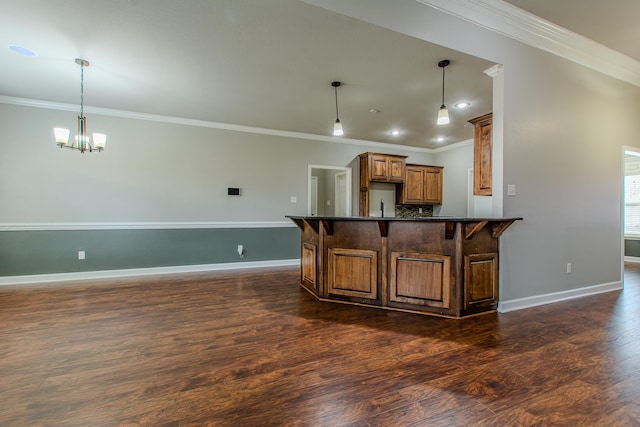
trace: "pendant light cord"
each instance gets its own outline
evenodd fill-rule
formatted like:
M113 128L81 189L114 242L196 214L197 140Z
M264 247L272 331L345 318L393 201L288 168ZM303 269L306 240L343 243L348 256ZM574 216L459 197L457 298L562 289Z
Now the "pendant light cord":
M443 65L442 70L442 104L440 105L444 106L445 105L444 103L445 85L445 68Z
M335 98L336 112L336 119L339 119L338 109L337 92L337 85L334 85Z
M445 59L438 62L438 66L442 68L442 101L441 108L445 108L444 98L445 92L445 69L450 63L450 61Z

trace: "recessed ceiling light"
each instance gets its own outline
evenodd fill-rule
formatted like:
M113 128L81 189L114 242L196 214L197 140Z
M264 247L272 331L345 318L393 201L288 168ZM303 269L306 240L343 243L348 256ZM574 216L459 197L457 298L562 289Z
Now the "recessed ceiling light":
M380 110L376 109L370 109L369 112L375 114L380 112Z
M38 54L36 52L28 48L18 45L10 44L12 45L8 45L8 48L15 53L24 56L30 57L34 57Z
M402 134L402 131L398 130L399 129L395 129L390 131L390 134L394 136L397 136Z
M471 103L466 101L462 101L455 104L454 105L455 108L466 108L470 106L471 104Z
M438 142L442 142L446 139L443 137L437 137L436 140Z

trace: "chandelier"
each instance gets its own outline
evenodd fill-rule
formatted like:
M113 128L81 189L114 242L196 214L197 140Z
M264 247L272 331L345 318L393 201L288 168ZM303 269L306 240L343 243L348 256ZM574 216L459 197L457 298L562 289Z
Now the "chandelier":
M87 151L92 152L96 151L100 152L104 150L106 142L106 134L98 133L93 133L90 138L87 133L86 118L84 115L84 67L91 65L87 60L76 58L75 62L81 66L81 93L80 114L78 117L78 130L74 140L69 144L70 129L64 128L54 128L54 135L56 144L61 148L69 148L74 150L78 150L83 153Z

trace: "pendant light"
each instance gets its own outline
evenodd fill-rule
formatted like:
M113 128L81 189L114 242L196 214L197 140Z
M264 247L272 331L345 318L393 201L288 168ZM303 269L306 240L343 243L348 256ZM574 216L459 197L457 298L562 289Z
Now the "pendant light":
M437 118L437 125L444 125L449 124L450 120L448 110L444 102L445 80L445 67L450 64L450 60L443 60L438 62L438 66L442 68L442 103L439 110Z
M337 88L341 86L341 82L337 81L335 81L331 83L332 87L334 87L335 96L336 114L336 120L334 124L333 133L334 136L340 136L344 135L342 125L339 118L338 111L338 109Z
M56 144L62 148L68 148L78 150L83 153L87 151L91 152L96 151L100 152L104 150L106 142L106 135L101 133L92 133L92 139L87 135L86 120L84 113L84 80L83 75L84 67L91 65L87 60L76 58L75 61L81 68L81 92L80 115L78 118L78 132L70 145L68 144L70 132L67 128L54 128L54 135Z

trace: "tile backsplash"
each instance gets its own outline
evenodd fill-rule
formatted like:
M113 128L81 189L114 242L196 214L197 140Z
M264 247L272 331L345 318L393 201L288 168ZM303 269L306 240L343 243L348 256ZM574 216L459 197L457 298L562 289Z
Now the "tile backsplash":
M433 205L395 205L395 216L402 218L410 218L417 217L415 218L424 217L433 217Z

